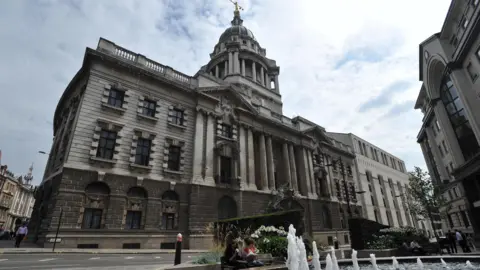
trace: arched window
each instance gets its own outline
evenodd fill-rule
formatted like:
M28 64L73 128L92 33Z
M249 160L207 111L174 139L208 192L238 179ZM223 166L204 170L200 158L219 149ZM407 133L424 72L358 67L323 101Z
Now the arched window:
M322 213L323 215L323 224L325 228L330 229L333 227L331 219L331 216L329 208L326 206L324 206L323 209Z
M236 203L234 199L228 196L224 196L219 200L218 205L218 219L221 220L233 218L237 217L237 207Z
M105 213L108 206L109 201L110 189L106 183L102 182L93 182L88 185L85 190L85 197L84 208L82 208L82 212L83 216L82 221L82 228L89 229L98 229L102 228L105 222Z
M177 193L172 190L167 190L162 196L162 229L168 230L172 230L178 228L178 219L179 197Z
M441 87L441 98L442 100L450 120L452 126L465 159L468 160L478 153L480 149L470 123L466 116L464 106L460 98L459 98L457 90L451 79L450 75L448 74L443 79Z
M127 195L127 206L125 215L124 226L125 229L140 229L144 227L144 221L145 217L141 214L145 212L146 206L147 194L146 190L142 187L134 186L128 190Z

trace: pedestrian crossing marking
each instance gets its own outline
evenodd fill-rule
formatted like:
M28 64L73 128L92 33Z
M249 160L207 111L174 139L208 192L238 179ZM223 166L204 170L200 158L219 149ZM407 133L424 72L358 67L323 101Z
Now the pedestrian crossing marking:
M157 256L156 255L155 259L161 259L161 257Z
M101 258L99 257L93 257L88 260L97 260Z
M133 259L135 257L125 257L125 259Z
M0 259L0 263L2 261L7 261L9 259Z

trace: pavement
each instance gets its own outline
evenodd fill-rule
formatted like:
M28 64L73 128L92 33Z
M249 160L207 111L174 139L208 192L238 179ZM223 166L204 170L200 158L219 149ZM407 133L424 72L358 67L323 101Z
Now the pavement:
M45 270L49 269L62 270L78 270L82 269L105 270L158 270L173 266L174 254L164 254L160 255L150 254L143 254L135 255L129 254L125 255L117 254L0 254L0 270L30 269L35 270ZM182 254L182 262L187 262L193 259L195 255Z

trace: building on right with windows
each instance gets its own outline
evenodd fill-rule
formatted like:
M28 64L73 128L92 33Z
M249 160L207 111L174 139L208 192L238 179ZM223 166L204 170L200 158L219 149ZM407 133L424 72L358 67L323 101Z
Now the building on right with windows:
M480 71L479 0L463 1L453 0L450 6L444 23L440 32L433 35L421 43L419 47L419 80L423 82L414 109L420 109L424 115L417 141L420 145L432 179L436 184L441 186L448 205L439 211L446 213L443 223L445 229L459 229L466 233L476 233L477 241L480 231L480 126L480 82L477 77Z
M355 158L354 165L358 188L361 195L359 196L363 212L363 217L393 227L404 227L409 226L424 230L428 236L433 237L433 232L431 224L429 220L415 217L409 212L407 201L407 193L409 182L408 174L406 170L404 161L385 151L365 140L351 133L341 133L327 132L328 136L350 147L355 153Z

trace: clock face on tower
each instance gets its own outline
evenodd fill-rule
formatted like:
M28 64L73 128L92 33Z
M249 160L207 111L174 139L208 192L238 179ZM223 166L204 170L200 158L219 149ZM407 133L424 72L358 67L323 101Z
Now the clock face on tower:
M425 59L428 59L429 55L429 52L428 51L424 51L424 55Z

